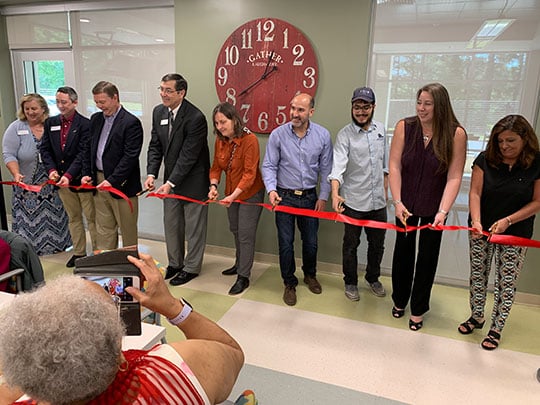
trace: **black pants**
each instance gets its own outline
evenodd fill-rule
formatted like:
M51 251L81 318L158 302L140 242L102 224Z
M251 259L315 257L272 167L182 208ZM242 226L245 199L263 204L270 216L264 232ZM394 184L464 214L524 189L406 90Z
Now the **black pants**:
M353 225L345 223L342 250L342 260L344 279L345 285L358 285L358 264L357 249L360 243L360 238L363 227ZM365 231L368 243L366 272L365 279L370 283L377 282L380 275L380 265L383 257L384 251L385 230L366 227ZM344 210L343 214L352 218L385 222L387 221L387 214L386 207L378 210L363 212L354 210L344 205Z
M397 232L392 263L392 286L393 290L392 297L395 307L402 309L406 307L410 298L411 315L420 316L429 310L429 304L431 292L437 267L442 235L442 231L425 229L420 231L409 232L406 236L404 232ZM424 225L433 222L434 216L426 217L410 216L407 222L408 226ZM417 233L419 233L418 252L415 263ZM403 227L400 220L396 218L396 225Z

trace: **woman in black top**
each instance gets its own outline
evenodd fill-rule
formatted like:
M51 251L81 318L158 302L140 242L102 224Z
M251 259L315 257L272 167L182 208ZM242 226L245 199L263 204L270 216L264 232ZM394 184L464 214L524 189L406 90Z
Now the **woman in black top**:
M492 313L490 331L480 346L487 350L495 350L498 346L501 333L509 314L514 298L518 278L523 265L527 248L518 246L492 244L481 233L484 229L494 233L530 238L533 232L534 215L540 210L540 156L538 140L533 129L524 117L517 115L508 115L495 124L491 132L486 151L482 152L474 161L469 199L470 218L469 222L474 231L469 233L471 274L470 279L470 297L471 317L457 328L461 334L471 334L473 330L482 328L485 322L484 311L486 300L488 279L493 255L495 258L495 272L494 305Z

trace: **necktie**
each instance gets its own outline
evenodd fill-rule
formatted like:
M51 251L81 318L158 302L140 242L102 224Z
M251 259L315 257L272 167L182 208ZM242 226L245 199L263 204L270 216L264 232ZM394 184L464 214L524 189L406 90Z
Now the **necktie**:
M170 140L172 129L174 121L174 116L172 110L169 110L169 132L168 134Z

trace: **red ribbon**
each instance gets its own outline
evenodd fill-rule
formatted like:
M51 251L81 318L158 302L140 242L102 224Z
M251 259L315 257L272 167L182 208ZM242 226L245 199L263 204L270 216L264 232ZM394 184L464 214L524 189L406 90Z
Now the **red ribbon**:
M262 207L271 212L281 212L296 215L305 216L345 223L357 226L366 227L389 230L393 230L397 232L411 232L424 229L429 229L437 231L456 231L461 230L470 231L474 231L474 228L464 226L448 225L438 225L434 227L430 225L414 226L408 226L405 228L389 223L370 220L364 220L352 218L348 216L334 212L322 211L315 211L311 209L296 208L287 206L282 206L278 205L274 207L272 205L263 203L251 203L239 200L233 202L248 205L257 205ZM492 234L483 230L482 234L487 237L490 242L498 244L538 248L540 248L540 241L510 235L498 234ZM168 198L172 198L207 206L210 203L219 203L219 201L210 200L202 201L187 197L175 194L149 193L147 197L156 197L161 199Z
M69 186L58 186L58 184L51 180L47 180L46 182L36 185L32 185L21 182L8 181L4 181L0 182L0 184L10 185L19 187L25 190L38 193L42 190L43 186L48 184L59 187L67 188L71 188L77 190L91 190L106 191L116 195L127 201L130 208L131 212L133 212L133 205L129 198L123 193L117 189L111 186L103 186L98 188L94 186L87 184L82 184L79 186L67 185Z

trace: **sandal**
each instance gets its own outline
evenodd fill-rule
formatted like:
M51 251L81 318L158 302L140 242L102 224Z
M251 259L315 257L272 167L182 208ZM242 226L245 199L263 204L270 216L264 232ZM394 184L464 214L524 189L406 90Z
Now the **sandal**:
M479 322L471 316L468 320L464 322L459 325L458 330L461 334L466 335L470 334L476 329L482 329L484 325L485 321Z
M423 326L423 320L416 322L411 319L409 319L409 329L413 331L417 331L421 329Z
M395 318L399 318L403 317L405 313L405 309L397 309L394 305L392 308L392 316Z
M481 344L482 348L489 351L494 350L498 347L500 339L500 333L490 330L486 338L483 340Z

